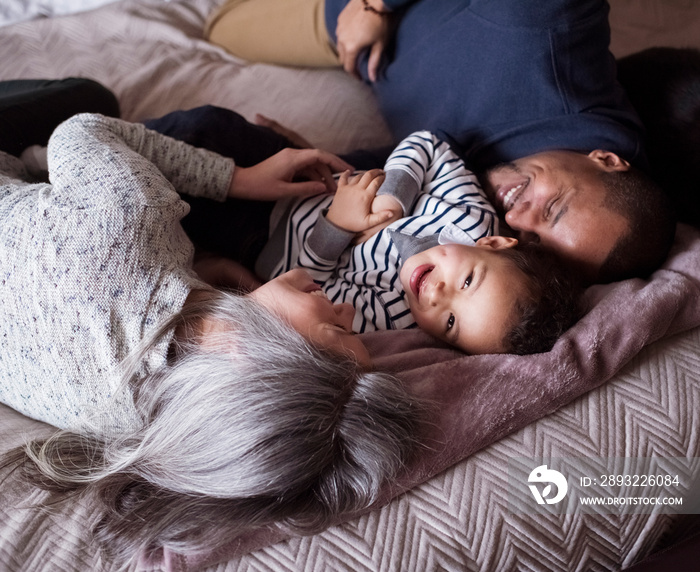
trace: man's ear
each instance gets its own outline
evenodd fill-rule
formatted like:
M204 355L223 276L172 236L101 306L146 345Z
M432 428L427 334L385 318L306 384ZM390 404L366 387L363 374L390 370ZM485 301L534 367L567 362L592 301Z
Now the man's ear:
M514 238L510 237L502 236L489 236L480 238L476 243L476 246L492 248L497 250L501 249L512 248L518 244L518 240Z
M589 152L588 157L590 158L606 171L626 171L630 169L630 163L613 152L599 149Z

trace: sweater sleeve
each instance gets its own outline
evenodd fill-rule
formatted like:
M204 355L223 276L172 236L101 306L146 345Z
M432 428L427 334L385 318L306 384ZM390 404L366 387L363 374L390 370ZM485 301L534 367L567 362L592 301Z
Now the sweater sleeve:
M416 132L401 141L390 155L385 164L384 169L386 174L385 179L377 194L394 196L402 206L404 217L411 213L412 207L421 191L428 169L435 156L435 148L438 141L433 135L427 132Z
M54 132L48 146L49 177L53 185L52 200L68 208L94 208L140 204L154 206L172 203L179 199L175 189L182 193L224 201L227 195L234 167L232 160L203 149L199 149L147 129L142 125L94 114L80 114L61 124Z
M348 247L356 234L345 230L327 220L326 215L327 209L324 209L319 215L312 228L309 232L300 249L297 266L308 270L315 281L324 282L335 272L339 258Z

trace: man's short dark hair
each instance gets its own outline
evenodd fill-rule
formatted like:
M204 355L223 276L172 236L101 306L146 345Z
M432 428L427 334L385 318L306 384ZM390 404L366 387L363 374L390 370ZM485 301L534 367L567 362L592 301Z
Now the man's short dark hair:
M518 322L504 340L508 352L521 355L548 352L560 336L576 322L581 315L580 295L582 291L578 277L553 253L534 243L519 243L516 247L500 251L506 256L528 277L528 298L520 301L516 309L519 314Z
M693 48L654 47L626 56L618 61L618 79L625 89L645 128L646 134L645 146L650 168L650 174L674 202L678 220L696 226L700 226L700 136L700 50Z
M637 168L631 168L626 171L601 172L600 176L607 191L603 206L624 217L628 222L628 230L624 236L620 238L602 265L598 277L598 282L609 282L634 277L646 277L659 267L667 256L675 236L676 220L671 200L651 178Z

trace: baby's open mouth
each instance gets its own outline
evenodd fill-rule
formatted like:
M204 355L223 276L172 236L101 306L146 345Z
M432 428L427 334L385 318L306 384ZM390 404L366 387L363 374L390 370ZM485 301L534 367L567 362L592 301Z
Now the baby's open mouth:
M419 300L428 275L435 267L432 265L425 264L416 268L413 272L410 279L410 287L414 296Z

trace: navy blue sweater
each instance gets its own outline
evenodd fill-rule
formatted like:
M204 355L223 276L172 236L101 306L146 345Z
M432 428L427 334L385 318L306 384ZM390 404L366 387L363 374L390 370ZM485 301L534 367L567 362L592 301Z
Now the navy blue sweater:
M452 142L477 172L497 163L552 149L566 149L586 152L599 148L613 151L643 169L646 165L641 145L641 124L616 79L615 61L609 50L608 4L601 0L384 0L400 20L393 42L385 57L379 79L372 86L384 115L397 140L418 129L427 129ZM326 0L326 20L331 39L335 40L336 20L348 0ZM367 79L367 53L360 62L360 73Z

